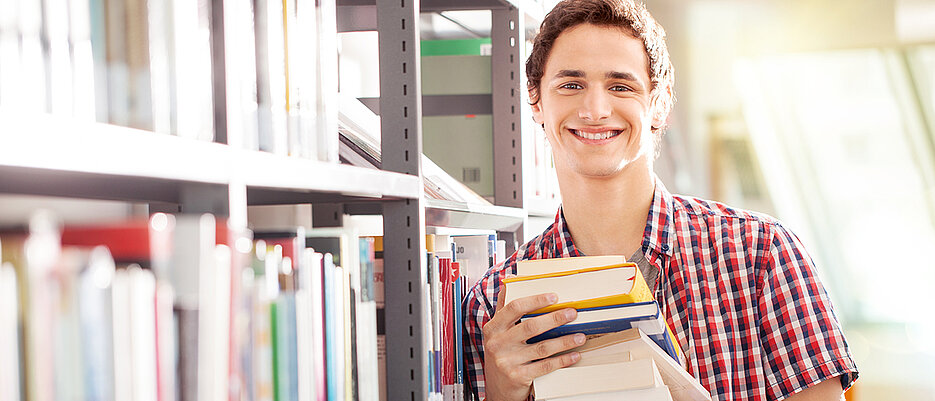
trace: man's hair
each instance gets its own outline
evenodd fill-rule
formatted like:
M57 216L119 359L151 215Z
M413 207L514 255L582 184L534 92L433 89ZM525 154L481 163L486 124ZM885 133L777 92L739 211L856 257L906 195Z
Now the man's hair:
M602 26L619 28L642 41L648 61L651 84L651 97L659 102L663 115L667 115L674 100L674 69L670 60L665 39L665 32L640 2L633 0L563 0L554 7L545 18L535 39L532 52L526 63L527 84L532 104L538 103L540 99L541 82L547 60L556 39L567 29L585 23ZM653 133L660 132L665 127L653 127ZM664 91L667 86L670 91Z

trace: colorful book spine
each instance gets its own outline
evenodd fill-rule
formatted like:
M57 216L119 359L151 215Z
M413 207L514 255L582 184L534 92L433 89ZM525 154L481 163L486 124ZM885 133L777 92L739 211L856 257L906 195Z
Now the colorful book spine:
M588 308L582 308L578 310L579 318L591 312L606 311L642 307L649 305L653 306L652 313L636 315L631 317L602 320L584 323L576 323L572 322L552 329L529 339L527 343L533 343L574 333L582 333L588 336L616 332L634 328L638 328L655 342L661 348L675 360L681 363L683 358L677 341L665 320L656 302L642 302L637 303ZM524 319L542 315L540 314L528 314Z

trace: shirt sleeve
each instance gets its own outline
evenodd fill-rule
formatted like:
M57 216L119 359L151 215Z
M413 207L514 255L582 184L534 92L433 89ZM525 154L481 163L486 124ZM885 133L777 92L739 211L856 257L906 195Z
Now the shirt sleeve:
M830 299L816 272L816 267L798 238L780 225L776 224L767 258L758 296L759 306L759 325L764 372L769 386L768 391L771 399L783 399L810 386L835 377L840 377L842 388L846 389L857 379L858 373Z
M463 307L464 313L463 317L465 334L462 338L463 342L465 371L467 372L467 386L473 394L476 400L482 400L485 395L483 335L482 330L484 324L489 321L492 315L489 307L490 303L484 292L485 282L489 281L491 275L487 275L478 285L474 286L465 301Z

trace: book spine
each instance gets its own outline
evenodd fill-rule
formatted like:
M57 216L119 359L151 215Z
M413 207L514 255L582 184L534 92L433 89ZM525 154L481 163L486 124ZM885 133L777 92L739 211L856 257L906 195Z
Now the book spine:
M91 32L92 21L90 0L70 0L69 8L69 48L72 61L72 72L73 95L72 104L75 118L84 121L96 121L95 82L95 71Z
M258 132L258 149L282 155L288 154L287 139L286 114L285 51L283 16L283 0L254 0L256 35L257 66Z
M212 77L211 16L211 0L167 0L171 3L173 30L172 45L175 55L173 69L174 89L173 108L176 118L176 134L181 137L210 141L215 139L214 130L215 125Z
M47 67L46 74L46 94L48 111L55 114L69 117L73 117L72 68L69 49L68 34L69 25L68 4L66 0L42 0L43 22L41 29Z
M311 63L316 73L313 79L317 81L315 87L315 100L317 120L316 139L317 158L322 161L337 163L339 146L338 133L338 79L338 49L337 22L337 7L336 0L317 1L318 31L318 41L317 62Z
M0 399L11 400L20 400L20 346L18 336L18 310L19 304L15 270L11 263L1 263L0 268L0 354L7 356L0 359Z

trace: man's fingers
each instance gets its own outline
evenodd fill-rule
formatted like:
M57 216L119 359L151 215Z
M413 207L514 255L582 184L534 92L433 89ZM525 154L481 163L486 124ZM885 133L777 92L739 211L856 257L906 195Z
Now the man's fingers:
M524 315L528 313L555 303L558 297L553 293L541 294L517 299L503 306L499 306L505 295L503 289L498 295L498 309L494 316L484 325L485 335L490 331L490 333L508 330Z
M533 378L542 376L557 370L577 363L580 359L580 353L576 352L571 352L569 353L560 355L541 360L528 364L524 367L528 375Z
M543 315L528 319L509 329L517 332L515 336L521 337L524 341L552 329L573 321L577 316L577 310L570 308L566 308Z
M577 333L547 340L544 340L529 346L525 352L526 354L524 359L529 360L537 360L546 358L563 351L569 350L584 344L586 340L586 336L581 333Z

